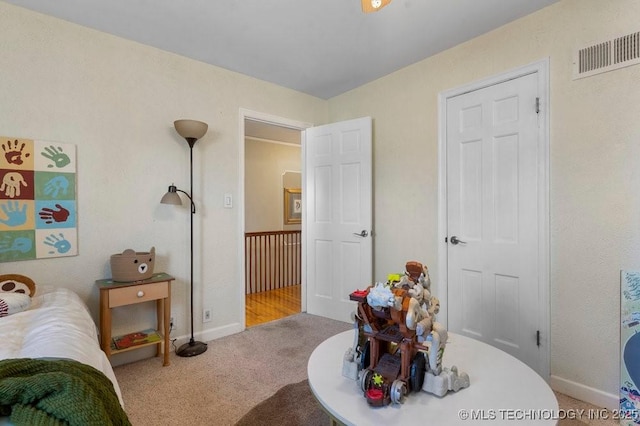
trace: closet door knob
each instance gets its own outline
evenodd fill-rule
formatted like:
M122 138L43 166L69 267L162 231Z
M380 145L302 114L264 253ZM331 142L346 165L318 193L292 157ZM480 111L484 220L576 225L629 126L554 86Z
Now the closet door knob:
M452 236L450 240L452 245L462 244L466 244L466 242L461 240L459 240L457 236Z

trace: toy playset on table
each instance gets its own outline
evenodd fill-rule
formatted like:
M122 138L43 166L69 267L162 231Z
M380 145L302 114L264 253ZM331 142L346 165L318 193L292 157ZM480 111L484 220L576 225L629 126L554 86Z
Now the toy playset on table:
M358 381L368 403L375 407L402 403L409 393L423 391L442 397L449 391L457 391L470 385L468 374L459 372L456 366L442 368L442 360L448 337L447 330L434 319L440 308L438 298L431 295L428 269L419 262L411 261L405 264L405 274L390 274L386 283L379 283L364 290L357 290L350 294L350 299L359 303L353 316L355 332L354 345L345 352L342 375Z

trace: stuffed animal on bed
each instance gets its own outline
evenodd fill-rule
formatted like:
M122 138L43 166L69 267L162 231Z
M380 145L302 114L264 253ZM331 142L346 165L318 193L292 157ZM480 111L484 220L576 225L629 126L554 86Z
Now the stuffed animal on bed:
M0 275L0 317L7 316L28 309L31 303L31 298L36 292L36 283L28 277L17 274Z

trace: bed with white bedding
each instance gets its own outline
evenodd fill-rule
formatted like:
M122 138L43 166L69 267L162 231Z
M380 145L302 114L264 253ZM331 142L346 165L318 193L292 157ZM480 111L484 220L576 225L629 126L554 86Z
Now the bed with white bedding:
M38 286L27 307L0 317L0 367L7 363L15 364L18 360L31 359L55 362L57 360L70 360L92 367L102 373L111 383L121 409L123 405L121 392L109 361L99 346L96 327L85 304L76 293L64 288L46 288ZM0 368L0 389L6 394L6 388L1 387L6 382L7 374L2 375L3 370ZM0 424L10 424L6 416L0 418ZM114 424L105 420L104 424Z

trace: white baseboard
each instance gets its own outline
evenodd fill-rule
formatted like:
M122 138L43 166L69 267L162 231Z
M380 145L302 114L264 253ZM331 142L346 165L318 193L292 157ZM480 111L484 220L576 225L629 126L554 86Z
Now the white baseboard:
M218 327L204 330L198 334L198 338L202 341L206 342L220 338L237 333L243 331L241 323L233 323Z
M610 409L610 410L619 409L619 396L602 391L598 389L592 388L582 384L565 379L551 374L549 382L552 389L576 399L592 404L598 407Z
M203 331L194 333L194 337L196 341L207 342L243 331L241 323L232 323L219 327L203 330ZM190 335L182 335L175 337L175 346L180 348L180 345L188 342L190 338ZM172 351L175 348L171 348Z

